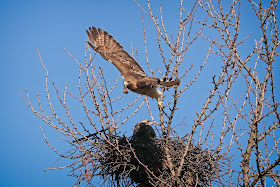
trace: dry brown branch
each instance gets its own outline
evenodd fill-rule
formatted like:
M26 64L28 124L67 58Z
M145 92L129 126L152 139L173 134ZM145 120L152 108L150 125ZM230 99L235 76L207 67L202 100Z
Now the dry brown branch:
M234 186L278 186L280 181L279 169L280 157L279 144L280 140L279 87L277 80L279 72L279 47L280 43L278 27L278 0L272 0L267 2L250 0L245 2L240 0L225 1L193 0L191 7L189 2L178 1L177 29L168 28L169 19L165 15L163 4L158 5L158 11L153 9L149 0L147 4L134 0L141 10L144 39L144 52L146 56L147 71L155 77L181 79L181 85L170 89L160 88L164 94L155 107L156 101L140 95L132 101L124 99L131 96L116 92L121 86L120 74L112 84L106 82L106 75L96 62L87 44L85 52L85 60L82 64L65 49L67 53L79 67L77 91L70 90L68 83L61 92L54 82L50 86L48 72L38 51L41 63L46 73L44 85L46 98L37 92L37 100L33 101L26 89L25 95L20 92L21 97L33 113L62 136L70 151L62 153L48 141L41 127L46 142L60 157L73 160L70 165L49 169L71 168L70 176L77 176L77 186L84 182L89 186L96 176L103 178L104 185L119 186L139 185L144 186ZM134 117L152 119L158 135L145 141L136 141L135 136L125 136L121 128L129 124ZM154 70L149 58L149 54L156 51L148 46L150 42L158 43L158 53L163 61ZM259 23L255 28L245 28L246 22L243 16L255 14L253 19ZM154 24L155 35L149 38L146 28L148 22ZM202 96L192 97L192 92L198 88L200 93L193 93ZM85 112L80 118L75 115L77 110ZM194 98L197 106L189 105ZM77 106L71 108L72 102L76 102ZM186 122L178 123L186 118ZM205 87L210 91L205 92ZM148 116L144 116L144 110Z

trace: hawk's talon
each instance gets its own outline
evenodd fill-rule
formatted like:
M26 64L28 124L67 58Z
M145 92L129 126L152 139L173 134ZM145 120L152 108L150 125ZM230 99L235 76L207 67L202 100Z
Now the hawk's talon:
M157 100L158 106L160 110L163 109L163 105L162 107L163 103L162 100Z

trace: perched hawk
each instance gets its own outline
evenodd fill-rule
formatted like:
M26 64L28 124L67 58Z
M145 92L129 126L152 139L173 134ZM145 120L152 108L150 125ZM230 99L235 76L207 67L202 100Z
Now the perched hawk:
M151 121L146 119L136 124L135 127L133 134L133 136L132 136L134 141L150 141L157 136L152 126L154 124Z
M130 176L136 183L140 183L139 187L140 186L152 186L149 182L150 176L149 172L147 172L147 168L152 171L155 176L159 176L162 172L163 168L163 159L164 155L161 147L157 144L161 142L156 138L156 133L152 127L153 123L146 119L136 124L131 141L132 148L134 149L134 153L131 157L131 162L136 163L135 165L137 169L131 171ZM143 167L139 162L139 161L146 166L147 167Z
M176 80L171 80L154 78L147 75L145 73L138 63L125 51L124 51L122 46L109 34L105 31L103 31L99 28L93 27L86 31L91 42L88 42L91 48L97 52L105 59L111 62L121 73L124 80L124 88L123 92L127 94L127 88L132 91L136 93L158 99L162 96L162 92L156 88L160 86L169 87L175 86L180 84L180 81Z

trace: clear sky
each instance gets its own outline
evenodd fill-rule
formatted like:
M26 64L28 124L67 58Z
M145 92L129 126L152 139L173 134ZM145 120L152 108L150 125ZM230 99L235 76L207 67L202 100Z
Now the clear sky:
M139 60L144 61L143 31L140 8L131 0L106 0L102 1L88 0L78 1L74 0L48 1L33 1L5 0L0 2L0 50L0 79L1 83L0 102L0 128L1 153L0 158L0 186L70 186L74 184L75 178L67 177L68 170L63 170L43 172L43 168L56 167L57 156L46 144L39 127L46 125L32 113L24 103L16 89L22 92L27 88L35 102L36 91L44 92L44 78L45 73L40 63L36 48L40 50L43 60L49 71L50 79L55 81L60 89L64 88L66 82L70 84L75 81L73 74L77 75L77 66L62 48L65 48L79 60L83 61L87 36L85 30L90 26L100 27L110 33L130 52L130 41L137 48L143 57ZM166 15L170 20L177 15L178 8L177 4L170 0L166 9ZM202 105L195 105L195 100L188 100L188 106L192 106L193 111L186 117L190 124L193 117ZM107 78L114 80L118 74L108 62L104 67L105 71L110 72L112 67L115 74ZM194 88L196 92L188 93L188 96L201 96L202 92ZM197 49L193 51L202 62L204 57L200 55L199 45ZM176 23L167 22L169 29L176 29ZM160 1L153 1L152 6L158 10ZM48 137L60 139L50 131ZM248 16L248 27L253 23ZM151 59L155 59L156 57L151 52ZM63 147L63 143L58 142L57 145ZM131 131L133 126L126 128ZM180 121L186 116L181 116ZM244 36L249 33L245 32Z
M51 171L45 172L42 170L51 167L55 167L58 156L46 145L39 127L46 125L34 115L24 103L16 89L19 89L22 93L27 88L32 96L32 98L36 98L36 90L44 94L44 78L45 74L36 51L38 47L45 64L49 71L50 79L55 81L62 90L66 82L71 83L73 79L73 73L77 73L78 68L74 61L67 55L63 48L67 49L78 59L82 60L84 57L84 51L87 38L85 30L90 26L101 27L117 37L120 43L129 51L131 41L143 47L143 37L141 16L141 12L137 5L132 1L128 0L122 1L109 0L101 1L88 0L80 1L68 0L33 1L5 0L0 2L0 21L1 25L0 34L0 44L1 48L0 63L0 72L1 90L0 94L1 106L1 115L0 122L1 126L0 135L1 146L0 163L1 168L0 173L0 186L70 186L74 184L75 178L65 176L69 171ZM157 7L160 2L156 2ZM51 132L48 137L52 136Z

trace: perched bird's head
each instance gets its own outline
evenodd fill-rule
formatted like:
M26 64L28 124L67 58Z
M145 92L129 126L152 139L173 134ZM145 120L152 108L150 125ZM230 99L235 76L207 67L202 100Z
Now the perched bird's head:
M143 120L135 125L135 128L133 134L133 139L137 141L146 140L150 140L156 137L156 134L152 126L153 124L150 120L144 119L146 120Z
M144 125L148 125L152 126L153 124L153 122L149 121L151 120L146 119L144 120L143 120L137 124Z

